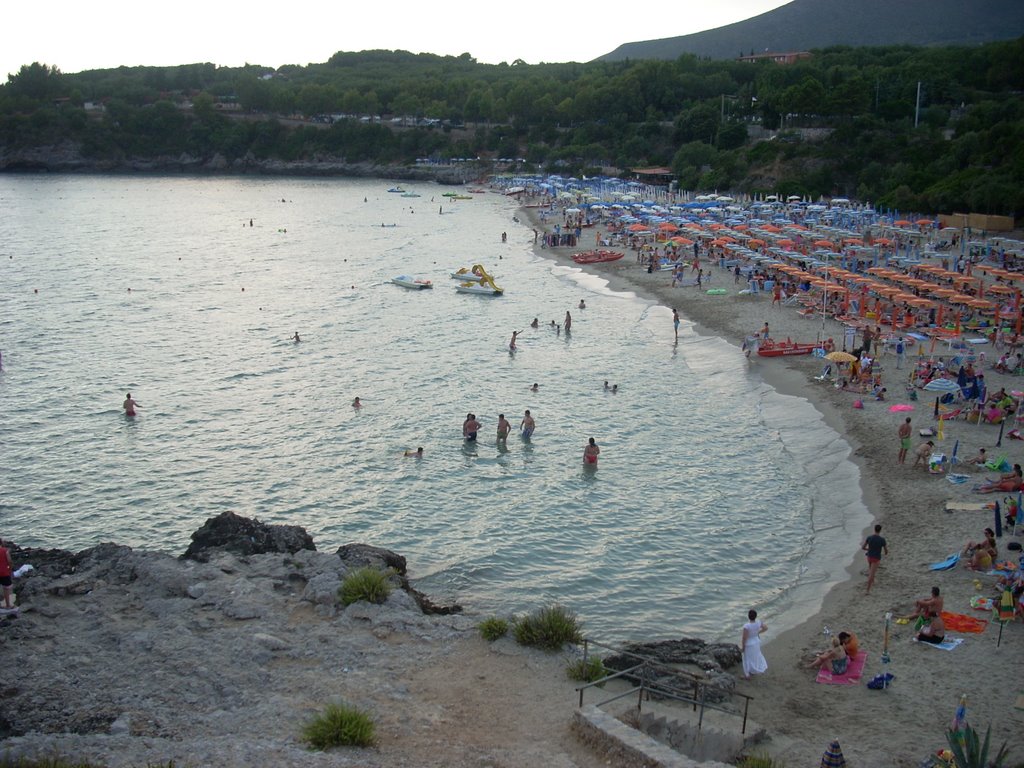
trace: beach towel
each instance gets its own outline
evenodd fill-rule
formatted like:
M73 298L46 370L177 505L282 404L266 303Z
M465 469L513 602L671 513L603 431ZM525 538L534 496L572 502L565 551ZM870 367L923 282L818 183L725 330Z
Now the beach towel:
M867 656L867 651L859 651L856 655L849 660L846 672L840 675L835 675L828 669L823 668L819 670L816 680L817 683L835 685L850 685L859 683L862 676L863 670Z
M920 642L917 645L921 645L949 651L953 650L963 643L964 639L962 638L951 638L947 636L942 643L936 644L932 643Z
M984 611L992 611L995 606L995 602L992 598L984 597L980 595L971 596L970 603L973 609Z
M944 560L930 565L929 570L937 571L948 570L956 566L960 557L960 553L954 553Z
M950 630L963 633L982 633L986 628L988 624L987 620L979 619L968 615L942 611L940 616L947 629Z
M952 473L954 474L948 474L946 479L951 483L956 484L961 484L967 482L970 476L969 475Z

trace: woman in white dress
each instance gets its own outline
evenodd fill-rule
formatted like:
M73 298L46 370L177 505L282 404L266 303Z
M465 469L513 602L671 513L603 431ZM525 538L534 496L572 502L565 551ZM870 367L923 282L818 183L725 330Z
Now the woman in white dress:
M743 627L741 644L744 679L750 679L751 674L760 674L767 671L767 663L761 651L760 635L767 630L766 624L758 619L756 610L751 609L748 613L748 622Z

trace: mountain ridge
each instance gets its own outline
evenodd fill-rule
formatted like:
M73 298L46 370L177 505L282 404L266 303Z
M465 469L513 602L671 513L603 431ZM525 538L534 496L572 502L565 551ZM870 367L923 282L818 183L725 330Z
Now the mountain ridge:
M794 0L788 4L746 20L688 35L626 43L595 60L602 61L649 59L673 60L686 53L714 59L727 59L758 52L793 52L833 46L938 45L971 45L1011 39L1024 35L1024 2L1017 0L889 0Z

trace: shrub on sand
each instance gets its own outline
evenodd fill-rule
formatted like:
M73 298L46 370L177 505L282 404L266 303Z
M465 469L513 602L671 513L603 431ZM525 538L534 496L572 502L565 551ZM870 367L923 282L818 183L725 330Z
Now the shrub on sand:
M547 650L558 650L566 643L580 643L583 638L579 622L575 614L567 608L557 605L539 609L528 615L515 619L513 626L513 633L517 643Z
M567 675L570 680L589 683L600 679L606 676L608 672L600 658L596 656L590 656L585 659L579 658L569 662L567 666ZM599 687L603 687L602 683Z
M342 704L330 704L302 728L302 739L315 749L324 750L332 747L345 746L370 747L376 742L374 721L366 713L355 707Z
M773 758L766 754L760 754L758 755L749 755L741 757L737 763L737 768L785 768L785 764Z
M348 572L338 590L338 597L344 607L361 600L373 603L380 604L386 600L392 590L392 586L389 580L390 572L367 567Z
M491 617L482 621L478 626L481 636L486 640L490 642L496 641L507 634L508 630L508 622L504 619L496 617Z

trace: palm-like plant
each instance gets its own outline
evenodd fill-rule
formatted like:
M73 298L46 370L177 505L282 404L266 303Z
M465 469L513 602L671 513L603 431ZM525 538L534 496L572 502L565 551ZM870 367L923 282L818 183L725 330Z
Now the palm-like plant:
M1002 768L1008 755L1007 743L1003 743L993 760L989 762L988 757L990 746L990 740L991 726L987 727L983 743L979 738L976 730L969 726L963 730L963 736L961 741L960 733L952 730L947 732L947 740L954 757L955 768Z

